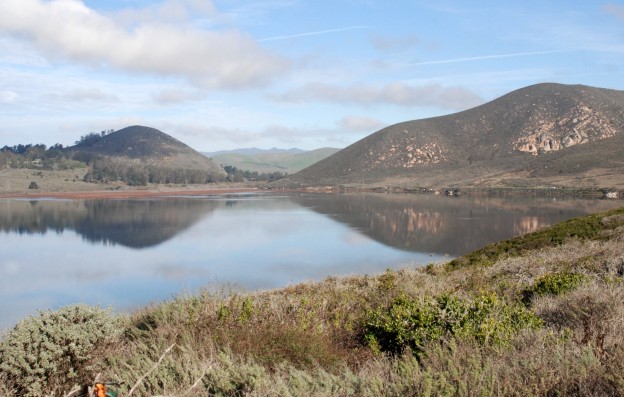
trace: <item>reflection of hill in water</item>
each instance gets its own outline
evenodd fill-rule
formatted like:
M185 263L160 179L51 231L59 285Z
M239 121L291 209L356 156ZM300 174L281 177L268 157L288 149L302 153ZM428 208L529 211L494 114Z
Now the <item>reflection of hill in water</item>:
M0 204L0 230L10 232L34 234L50 231L62 232L66 230L74 230L88 241L96 243L117 244L133 248L143 248L160 244L193 225L207 213L213 211L223 204L215 201L205 200L105 200L79 201L23 201L7 200Z
M347 194L343 195L305 195L292 198L302 205L360 231L375 240L387 245L404 250L445 254L457 256L479 248L487 244L535 230L583 214L605 210L614 207L613 203L587 200L553 201L549 199L451 197L410 194Z

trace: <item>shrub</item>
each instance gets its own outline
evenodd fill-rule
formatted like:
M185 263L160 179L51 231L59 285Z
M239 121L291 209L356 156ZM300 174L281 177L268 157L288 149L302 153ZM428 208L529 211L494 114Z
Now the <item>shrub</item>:
M22 396L37 396L55 394L54 391L67 390L75 383L90 384L97 369L92 359L97 349L104 348L116 333L115 321L109 311L82 305L75 305L62 308L57 311L40 312L38 316L31 316L18 323L0 342L0 374L7 380L7 386L15 390L16 394Z
M34 181L31 181L28 187L30 189L39 189L39 188L38 184Z
M407 348L420 355L428 343L439 341L446 336L453 336L475 340L479 343L498 346L508 344L513 336L521 329L538 327L542 322L532 313L520 305L509 305L492 293L483 293L472 300L463 300L451 295L443 295L435 299L414 300L401 296L393 301L388 308L370 312L365 325L364 341L376 352L402 353Z
M535 281L532 286L526 289L522 293L522 299L525 304L528 304L534 296L553 295L559 295L572 290L581 285L586 278L584 274L563 271L561 272L553 273L549 273L542 276Z

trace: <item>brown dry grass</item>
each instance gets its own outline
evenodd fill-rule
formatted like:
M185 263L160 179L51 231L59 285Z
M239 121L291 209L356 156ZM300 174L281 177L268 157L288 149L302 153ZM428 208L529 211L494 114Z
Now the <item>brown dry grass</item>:
M262 187L262 184L224 183L189 185L169 184L165 185L159 184L152 184L142 187L132 187L121 182L99 183L89 183L82 181L87 169L61 170L56 171L46 170L5 168L0 170L0 197L52 197L82 199L103 198L131 198L164 195L172 193L190 195L215 194L227 192L250 191ZM29 189L29 184L33 181L37 183L39 189Z

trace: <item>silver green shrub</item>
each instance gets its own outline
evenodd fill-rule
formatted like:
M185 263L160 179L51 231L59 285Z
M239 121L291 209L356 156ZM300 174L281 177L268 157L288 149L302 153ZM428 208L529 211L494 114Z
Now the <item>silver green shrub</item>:
M72 305L53 311L42 311L36 316L31 316L19 322L0 342L0 378L15 395L24 396L38 396L56 394L68 389L75 384L90 384L100 364L95 359L100 349L104 350L117 333L116 321L110 311L84 305Z

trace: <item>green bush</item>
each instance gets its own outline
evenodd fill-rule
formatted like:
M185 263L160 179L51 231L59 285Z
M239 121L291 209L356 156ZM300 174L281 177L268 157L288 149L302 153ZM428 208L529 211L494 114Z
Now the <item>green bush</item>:
M40 312L38 316L31 316L18 323L0 342L0 375L6 379L7 386L15 391L16 395L25 396L40 396L68 390L75 384L90 384L98 368L93 358L98 349L105 349L107 342L111 341L116 333L116 322L109 311L83 305L66 306L56 311Z
M529 304L534 296L553 295L559 295L572 290L581 285L585 281L586 277L585 275L578 273L562 271L563 272L551 273L546 274L535 280L532 286L526 289L522 293L522 299L525 304Z
M434 299L415 300L402 296L394 300L389 307L370 312L365 324L364 339L372 350L378 352L401 353L408 348L417 354L421 354L428 343L439 341L446 336L451 336L472 339L482 344L493 345L507 345L520 329L539 327L542 323L534 314L521 305L509 305L492 293L484 293L471 300L463 300L453 295L443 295Z

